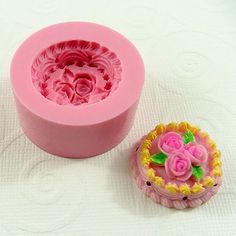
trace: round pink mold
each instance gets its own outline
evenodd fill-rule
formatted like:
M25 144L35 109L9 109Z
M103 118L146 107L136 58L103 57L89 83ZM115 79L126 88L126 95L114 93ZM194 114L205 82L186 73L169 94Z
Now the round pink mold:
M137 106L144 80L144 67L141 57L133 44L120 34L106 27L92 23L78 22L70 22L53 25L40 30L24 41L15 54L11 66L11 80L21 127L28 138L39 147L48 152L59 156L75 158L94 156L108 151L124 139L132 126Z

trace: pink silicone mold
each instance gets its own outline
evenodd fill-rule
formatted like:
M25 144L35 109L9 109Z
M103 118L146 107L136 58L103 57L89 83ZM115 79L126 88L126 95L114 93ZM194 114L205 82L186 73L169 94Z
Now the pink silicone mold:
M24 132L32 142L46 151L60 156L77 158L97 155L109 150L123 140L132 126L137 106L144 80L144 66L141 58L135 47L124 37L111 29L97 24L81 22L71 22L50 26L39 31L27 39L18 49L11 64L11 79L17 107L20 123Z

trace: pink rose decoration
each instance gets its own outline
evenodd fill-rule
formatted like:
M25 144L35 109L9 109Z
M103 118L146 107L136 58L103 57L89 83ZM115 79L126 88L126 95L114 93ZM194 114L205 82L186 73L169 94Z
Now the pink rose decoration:
M190 159L180 152L176 152L176 153L170 155L167 159L165 163L165 167L166 173L169 178L175 178L176 180L183 181L183 182L187 180L191 177L192 173L192 168Z
M201 144L187 143L189 144L185 145L185 150L184 152L185 156L189 158L193 164L198 165L200 165L207 161L208 157L207 151L204 146L200 145Z
M161 135L158 141L158 147L163 153L167 154L171 154L182 149L183 149L183 143L181 135L177 133L173 132L168 132L166 133Z
M60 95L58 98L57 102L60 104L66 103L70 103L76 105L82 104L83 103L88 102L91 94L94 90L96 81L95 77L91 74L85 73L78 73L74 75L72 71L68 69L65 69L61 79L54 82L54 90Z
M83 97L89 94L93 89L94 85L92 81L84 78L79 79L76 83L75 88L75 90L76 94L82 97Z

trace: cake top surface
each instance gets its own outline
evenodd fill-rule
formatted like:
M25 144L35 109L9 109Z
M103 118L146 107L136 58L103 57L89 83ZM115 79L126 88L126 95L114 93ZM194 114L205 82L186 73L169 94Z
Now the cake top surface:
M160 124L156 126L156 128L146 135L142 142L140 150L140 165L147 177L159 188L163 188L170 193L181 193L185 195L192 193L199 193L206 188L216 185L218 177L222 176L221 165L220 152L217 148L215 143L206 132L200 130L200 128L193 126L186 122L176 123L173 122L166 125Z

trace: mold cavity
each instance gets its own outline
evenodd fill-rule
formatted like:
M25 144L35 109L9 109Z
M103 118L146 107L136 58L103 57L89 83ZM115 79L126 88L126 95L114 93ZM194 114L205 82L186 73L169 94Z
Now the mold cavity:
M84 105L98 102L112 95L117 88L121 79L121 71L122 73L121 63L115 53L95 42L90 42L82 40L73 40L71 41L61 42L51 46L43 51L34 61L32 65L32 80L34 85L41 95L50 100L60 105Z

